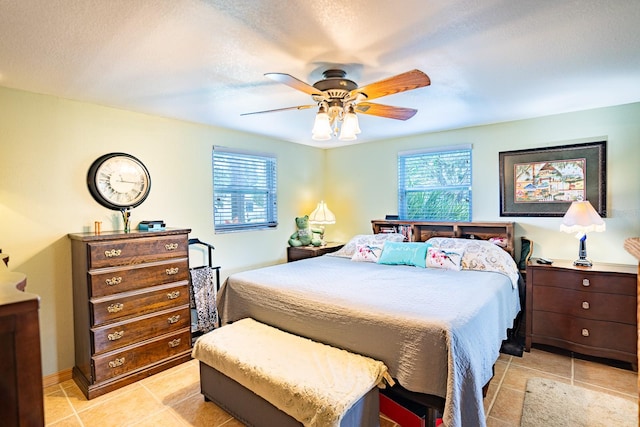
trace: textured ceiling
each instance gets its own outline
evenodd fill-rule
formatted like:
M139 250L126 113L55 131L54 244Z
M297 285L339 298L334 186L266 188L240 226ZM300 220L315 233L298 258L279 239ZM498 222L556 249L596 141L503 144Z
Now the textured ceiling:
M640 101L640 0L480 0L349 0L206 0L0 0L0 86L8 87L260 134L322 148L345 144L336 140L316 143L310 139L315 109L244 116L240 113L312 104L311 96L263 77L266 72L287 73L311 84L322 78L322 71L334 65L342 65L350 78L361 86L417 68L430 75L431 86L375 100L384 104L418 109L418 114L407 122L359 114L362 131L356 143L462 127Z

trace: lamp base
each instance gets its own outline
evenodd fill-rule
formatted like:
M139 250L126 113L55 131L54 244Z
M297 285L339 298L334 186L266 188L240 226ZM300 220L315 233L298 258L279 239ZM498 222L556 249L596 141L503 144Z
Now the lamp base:
M574 266L588 267L592 267L592 265L593 265L591 261L585 258L580 258L576 260L573 263Z

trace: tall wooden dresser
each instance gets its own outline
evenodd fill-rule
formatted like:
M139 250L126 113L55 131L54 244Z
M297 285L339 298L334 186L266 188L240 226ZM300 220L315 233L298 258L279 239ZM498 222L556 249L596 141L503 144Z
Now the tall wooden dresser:
M161 231L104 232L100 234L88 233L68 234L72 247L75 356L73 377L88 400L178 364L190 360L191 342L189 296L188 237L190 229L170 229Z

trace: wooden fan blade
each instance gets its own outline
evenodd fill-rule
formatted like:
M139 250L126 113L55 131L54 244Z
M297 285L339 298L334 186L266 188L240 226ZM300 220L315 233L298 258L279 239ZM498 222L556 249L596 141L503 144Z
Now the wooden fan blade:
M275 81L286 85L310 95L321 95L321 92L312 86L288 74L278 73L266 73L265 76Z
M361 87L350 92L350 96L355 97L359 93L363 94L370 100L384 96L415 89L430 85L430 78L423 72L417 69L407 72Z
M400 120L407 120L414 116L418 110L409 108L391 106L374 103L362 102L355 105L355 112L371 115Z
M317 107L317 105L300 105L302 106L298 106L282 108L269 110L260 111L240 114L241 116L258 114L276 112L291 110L302 110Z

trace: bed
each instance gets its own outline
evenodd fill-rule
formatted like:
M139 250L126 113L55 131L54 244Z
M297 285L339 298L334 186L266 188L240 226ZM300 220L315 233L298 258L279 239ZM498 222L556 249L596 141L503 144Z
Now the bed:
M444 426L484 426L483 388L493 377L493 366L499 355L500 346L520 309L517 267L512 258L513 246L512 223L466 223L475 229L474 240L461 239L472 235L461 234L459 224L443 229L442 223L434 224L431 232L428 224L402 222L403 227L410 226L410 232L396 228L387 233L356 236L341 250L332 254L235 274L228 277L218 296L218 309L223 324L249 317L280 329L384 362L402 390L413 400L442 411Z

